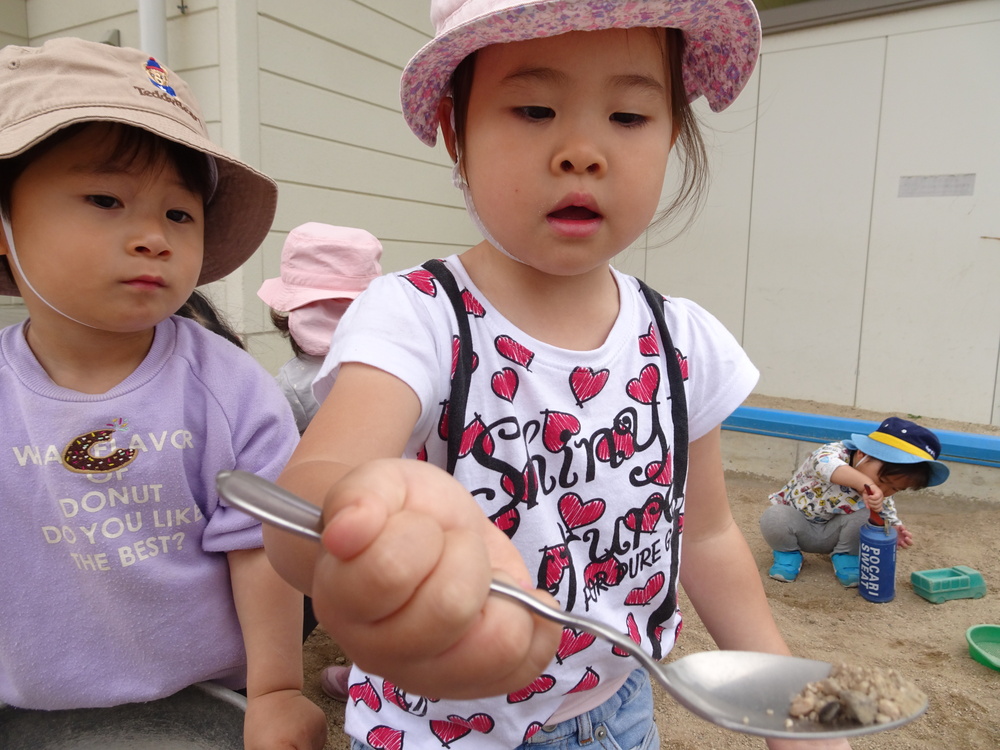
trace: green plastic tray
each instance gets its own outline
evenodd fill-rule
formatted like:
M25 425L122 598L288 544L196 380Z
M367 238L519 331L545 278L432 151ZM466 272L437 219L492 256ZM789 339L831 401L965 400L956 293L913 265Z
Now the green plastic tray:
M932 603L939 604L948 600L963 598L982 598L986 592L986 586L982 575L977 571L967 566L960 565L947 568L911 572L911 583L915 592Z
M969 647L970 656L978 662L1000 672L1000 625L981 624L970 627L966 632L966 637Z

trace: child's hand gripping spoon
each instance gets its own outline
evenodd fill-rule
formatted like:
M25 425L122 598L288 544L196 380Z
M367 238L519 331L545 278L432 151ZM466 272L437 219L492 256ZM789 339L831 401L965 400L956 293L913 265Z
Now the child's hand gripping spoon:
M792 719L787 715L791 699L809 683L826 678L833 668L831 663L789 656L743 651L714 651L691 654L666 665L656 662L625 635L597 621L545 605L520 588L498 581L492 581L491 593L513 599L542 617L601 638L634 656L678 703L708 721L734 731L768 737L811 739L850 737L892 729L912 721L927 710L926 700L918 709L898 719L881 724L834 726L804 719ZM262 521L316 541L321 539L321 510L314 505L256 475L240 471L219 472L216 483L219 494L231 505Z

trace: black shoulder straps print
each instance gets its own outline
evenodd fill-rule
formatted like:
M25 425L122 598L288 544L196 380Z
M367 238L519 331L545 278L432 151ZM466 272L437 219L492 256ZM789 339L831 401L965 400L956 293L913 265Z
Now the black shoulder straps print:
M459 332L457 363L453 377L448 407L448 449L447 470L453 474L458 459L465 423L465 415L472 372L473 348L467 310L461 293L454 277L442 261L434 259L423 264L423 268L433 275L449 298L457 320ZM641 291L656 321L667 371L674 438L673 442L674 456L673 473L676 487L683 493L686 483L688 460L688 427L686 398L683 374L663 313L664 297L639 280Z

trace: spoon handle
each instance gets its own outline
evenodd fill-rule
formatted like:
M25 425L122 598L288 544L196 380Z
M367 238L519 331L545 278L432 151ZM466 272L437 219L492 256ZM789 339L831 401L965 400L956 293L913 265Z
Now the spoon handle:
M290 492L248 472L233 470L218 473L217 489L229 504L262 521L315 541L321 538L322 525L320 509ZM515 601L542 617L603 639L639 660L666 689L670 688L662 667L627 636L600 622L546 605L519 587L494 579L490 584L491 592Z
M540 601L526 591L516 586L493 578L490 585L491 592L498 595L514 600L541 617L596 636L608 642L637 659L669 692L673 691L663 667L626 635L598 621L555 608Z

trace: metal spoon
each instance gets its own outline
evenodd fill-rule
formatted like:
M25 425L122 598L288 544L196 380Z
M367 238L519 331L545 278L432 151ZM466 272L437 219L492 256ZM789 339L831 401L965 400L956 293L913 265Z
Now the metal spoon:
M833 667L831 663L796 657L745 651L714 651L694 653L665 665L654 660L625 635L597 621L547 606L516 586L495 580L491 584L491 592L514 600L543 617L603 639L634 656L677 702L700 717L730 730L767 737L802 739L844 738L894 729L911 721L926 712L927 704L912 714L887 723L861 726L831 726L803 719L789 719L788 712L790 702L808 683L827 677ZM260 477L243 471L223 471L217 477L217 491L229 504L264 522L316 541L321 538L321 511L316 506Z

